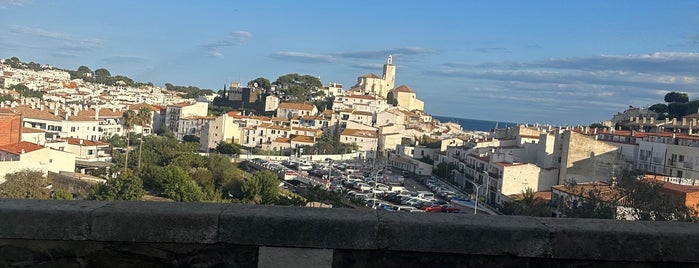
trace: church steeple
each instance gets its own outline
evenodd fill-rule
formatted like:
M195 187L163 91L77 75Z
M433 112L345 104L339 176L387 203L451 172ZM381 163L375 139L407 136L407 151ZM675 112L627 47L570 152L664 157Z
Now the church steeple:
M383 76L382 78L384 83L382 86L382 91L380 95L385 98L387 96L388 92L389 91L395 87L395 77L396 69L395 65L392 64L392 59L393 61L392 55L389 55L386 64L384 64L383 72Z

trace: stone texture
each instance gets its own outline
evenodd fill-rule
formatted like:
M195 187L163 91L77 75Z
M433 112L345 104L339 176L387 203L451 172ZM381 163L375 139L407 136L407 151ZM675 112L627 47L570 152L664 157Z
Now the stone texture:
M586 259L616 261L662 261L659 257L661 249L657 233L639 222L620 222L608 220L592 219L541 219L551 234L552 257L563 259Z
M53 241L31 240L16 240L0 239L0 267L201 267L257 267L257 259L258 251L256 246L243 246L224 244L189 244L155 243L105 242L83 241Z
M217 235L219 215L229 204L192 203L137 202L133 201L114 201L93 212L92 232L90 238L99 241L123 241L156 242L201 243L214 243Z
M292 248L276 247L259 247L258 264L258 268L274 268L278 267L295 268L331 268L333 260L333 250L327 249Z
M88 201L36 200L22 200L0 199L0 238L44 239L51 240L87 240L90 230L90 214L95 210L107 204L106 202Z
M335 248L360 249L376 249L377 221L376 212L372 210L313 208L270 206L232 205L221 215L219 240L228 243L252 245L290 247Z
M430 213L400 213L379 211L380 220L378 241L380 249L403 251L441 252L448 253L498 255L510 255L524 257L549 257L551 250L548 238L549 234L544 225L530 217L514 217L460 214Z

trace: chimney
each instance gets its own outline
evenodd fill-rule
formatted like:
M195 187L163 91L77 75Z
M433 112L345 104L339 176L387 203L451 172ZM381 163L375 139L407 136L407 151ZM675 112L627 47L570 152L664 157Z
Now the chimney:
M666 124L670 122L669 119L670 118L665 118L665 122Z
M687 119L683 117L682 120L682 124L683 126L687 124Z
M43 104L39 104L39 108L42 112L44 109L44 105Z
M597 133L597 128L594 128L593 133L594 134L596 135Z
M650 119L650 124L654 124L655 120L654 116L653 118L652 116Z
M23 150L22 148L20 154L24 154L25 152L24 148Z
M65 112L65 120L69 120L70 112L71 111L67 110Z
M647 123L647 117L643 117L642 119L642 123L645 124Z

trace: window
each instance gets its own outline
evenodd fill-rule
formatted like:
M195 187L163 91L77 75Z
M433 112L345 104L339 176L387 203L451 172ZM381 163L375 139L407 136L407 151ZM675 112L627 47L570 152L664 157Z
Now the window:
M91 149L87 151L87 155L94 155L94 150Z
M683 171L678 170L677 173L677 177L678 177L682 178L683 176Z
M685 158L685 156L683 155L679 155L678 158L679 163L680 162L684 162Z
M75 127L71 127L71 132L75 132L76 130L76 128Z

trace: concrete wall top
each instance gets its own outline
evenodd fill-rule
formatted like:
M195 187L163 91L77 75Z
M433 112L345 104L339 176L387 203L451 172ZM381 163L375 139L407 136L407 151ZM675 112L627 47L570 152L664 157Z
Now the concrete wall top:
M692 223L639 222L585 219L566 219L460 214L405 213L359 209L334 209L202 203L169 203L113 201L0 200L0 239L52 240L65 241L96 241L200 244L226 244L303 248L406 251L499 256L512 256L530 258L645 262L684 262L699 263L699 257L694 250L699 247L699 225Z

